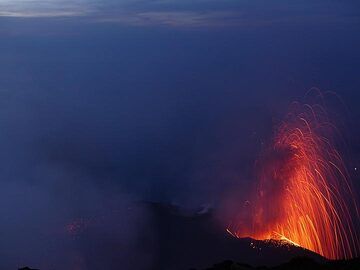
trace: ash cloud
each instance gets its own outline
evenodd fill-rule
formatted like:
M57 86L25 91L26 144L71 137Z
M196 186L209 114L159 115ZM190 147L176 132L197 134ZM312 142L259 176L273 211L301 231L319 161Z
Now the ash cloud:
M16 91L2 93L0 113L1 127L0 142L3 150L0 154L1 165L0 200L3 206L0 216L0 229L5 235L1 244L3 255L0 259L0 268L9 269L27 265L41 269L94 269L113 268L131 269L135 264L138 269L148 269L158 254L157 245L156 227L147 208L135 202L142 200L174 203L193 210L209 207L216 207L223 194L231 187L239 187L245 169L249 164L244 161L253 159L245 154L251 152L253 144L249 144L249 150L237 151L245 132L248 141L258 140L251 132L256 124L234 130L239 117L230 118L219 126L208 121L201 123L202 115L197 111L199 119L192 119L187 115L182 115L175 123L189 125L172 126L169 115L163 113L173 104L169 104L146 116L143 110L144 103L149 106L148 101L136 99L131 105L126 104L113 92L107 92L112 100L101 94L79 94L82 98L73 99L77 94L69 90L50 94L43 90L32 89L32 92ZM221 139L221 145L213 148L208 146ZM123 109L131 112L130 116L124 115ZM247 111L239 111L246 119ZM232 130L233 138L229 140L228 134ZM207 129L207 137L202 136ZM147 126L150 119L152 126ZM200 125L195 130L193 125Z

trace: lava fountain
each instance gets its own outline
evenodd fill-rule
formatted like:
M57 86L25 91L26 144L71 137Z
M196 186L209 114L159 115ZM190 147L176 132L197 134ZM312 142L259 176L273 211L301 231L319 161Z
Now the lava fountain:
M271 146L265 150L262 156L257 163L258 181L256 191L251 202L247 202L249 210L246 224L238 219L230 224L228 231L236 237L251 237L259 240L270 239L283 240L318 253L329 259L347 259L359 256L360 243L357 231L357 224L359 217L356 201L349 175L335 141L336 137L339 133L336 127L330 122L327 114L323 107L318 105L303 105L296 103L294 107L277 129Z

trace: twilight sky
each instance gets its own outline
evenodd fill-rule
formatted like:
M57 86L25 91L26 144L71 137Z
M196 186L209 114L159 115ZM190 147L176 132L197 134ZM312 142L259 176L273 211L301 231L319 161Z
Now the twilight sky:
M0 268L15 269L19 261L36 266L45 250L50 253L52 247L67 258L68 242L45 243L30 252L17 248L25 242L43 238L69 221L85 216L98 216L121 203L120 211L127 211L125 205L134 200L150 200L176 203L189 207L199 207L204 204L219 205L229 192L246 193L253 180L253 165L260 150L271 139L272 129L281 119L291 101L301 100L310 87L337 92L347 106L344 133L348 135L350 171L356 182L360 179L354 168L360 165L360 125L358 121L360 114L360 6L358 1L270 1L157 0L149 1L135 0L0 0L0 137L0 199L5 206L0 215L0 228L8 234L0 245L12 247L0 260ZM137 212L122 224L127 228L139 227L126 224L140 224ZM130 236L119 233L119 242ZM53 258L50 264L59 264L64 262ZM86 264L86 258L81 258L79 265ZM101 230L113 230L111 226ZM18 237L19 229L23 235Z

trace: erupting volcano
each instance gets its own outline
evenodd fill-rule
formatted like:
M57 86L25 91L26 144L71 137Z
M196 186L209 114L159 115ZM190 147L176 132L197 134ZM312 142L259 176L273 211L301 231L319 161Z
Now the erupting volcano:
M291 111L277 129L271 146L266 149L256 165L258 178L256 191L253 199L247 202L241 218L236 219L230 224L228 231L236 237L249 237L260 240L267 239L283 240L313 251L329 259L347 259L359 256L360 251L359 237L357 232L359 217L356 200L353 191L349 175L339 150L337 138L338 130L331 122L323 106L296 103Z

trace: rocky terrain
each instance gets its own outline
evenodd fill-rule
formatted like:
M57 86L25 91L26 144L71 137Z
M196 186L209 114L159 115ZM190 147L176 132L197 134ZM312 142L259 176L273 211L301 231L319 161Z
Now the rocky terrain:
M208 270L356 270L360 269L360 258L344 261L328 261L320 263L310 258L306 257L297 257L292 259L288 262L277 266L271 267L262 266L258 267L253 267L247 264L237 263L229 260L218 264L216 264L212 267L205 269Z
M217 224L214 220L212 211L187 212L178 207L157 203L142 203L142 207L146 207L151 221L146 229L139 235L137 252L129 254L128 259L134 267L130 269L151 270L187 270L191 269L202 270L250 270L254 269L271 270L285 270L290 269L309 270L313 269L328 270L346 270L355 269L360 270L360 260L356 259L348 261L329 261L315 253L283 241L277 241L273 240L261 241L248 238L238 239L233 237ZM97 243L97 247L101 247L103 260L99 261L91 249L84 249L83 255L87 260L87 266L83 270L116 270L114 266L106 265L107 261L115 260L119 255L116 247L117 243L111 243L111 248L107 248L109 243ZM89 225L80 235L75 238L78 243L85 247L91 246L92 239ZM140 267L144 254L152 258L147 265ZM19 268L23 270L34 270L30 268ZM128 269L125 265L122 269Z

